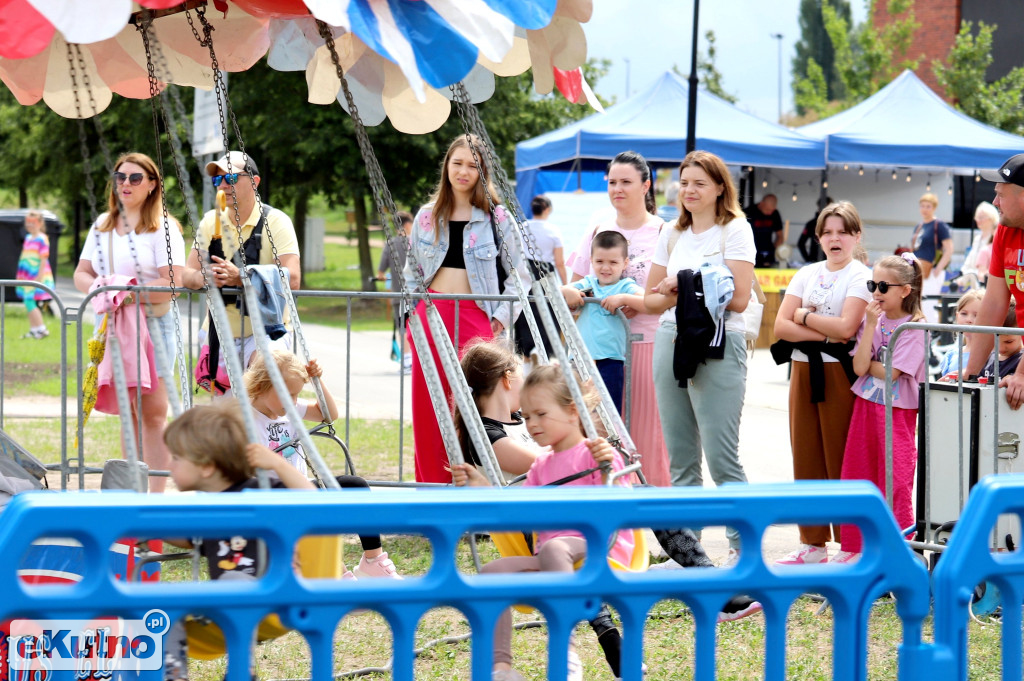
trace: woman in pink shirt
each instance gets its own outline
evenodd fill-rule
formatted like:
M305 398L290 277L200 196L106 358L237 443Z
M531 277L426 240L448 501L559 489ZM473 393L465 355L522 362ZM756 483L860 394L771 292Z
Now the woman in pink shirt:
M636 152L628 151L617 155L608 167L608 194L615 211L615 217L601 222L587 233L577 248L566 260L573 282L591 273L591 241L598 232L611 230L621 233L627 239L629 263L622 275L633 279L642 287L646 288L652 259L664 221L653 213L656 209L650 168L644 158ZM630 376L630 434L642 458L642 470L647 483L658 486L669 486L671 482L668 467L668 455L662 433L652 373L654 335L658 325L658 314L637 314L631 319L630 333L641 337L632 343L632 366ZM572 306L582 305L581 299L567 301Z

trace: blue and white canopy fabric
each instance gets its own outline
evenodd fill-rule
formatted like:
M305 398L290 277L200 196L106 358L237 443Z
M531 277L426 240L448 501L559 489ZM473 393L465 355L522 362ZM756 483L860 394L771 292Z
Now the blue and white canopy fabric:
M533 66L536 91L541 94L552 92L558 71L575 71L586 61L586 42L581 25L591 17L592 0L212 0L206 16L215 25L214 44L221 69L242 72L269 51L269 63L278 70L305 70L310 102L345 106L333 64L316 27L315 18L331 25L342 65L365 123L374 125L389 117L398 130L422 134L438 128L451 112L449 85L464 81L473 101L483 101L493 93L494 76L517 76ZM0 77L23 105L43 100L61 116L77 116L65 53L68 41L78 44L99 111L108 106L112 93L140 99L150 96L142 37L129 21L134 5L128 0L4 0L19 11L5 10L0 17ZM195 40L179 4L173 0L142 0L145 5L171 13L153 20L154 32L167 59L168 73L159 75L165 82L210 89L214 84L209 55ZM23 35L30 30L37 37L31 49L4 49L3 36Z
M826 142L827 161L831 165L841 164L945 170L950 169L960 174L973 174L977 168L997 168L1010 156L1024 151L1024 138L990 127L971 118L947 104L911 71L906 70L888 85L855 107L798 129L803 134Z
M678 164L686 155L689 84L673 72L666 72L649 88L608 109L605 114L595 114L559 129L520 143L516 145L517 194L522 205L528 206L531 197L543 191L571 191L578 188L587 191L603 187L604 166L618 153L630 149L641 153L648 161L658 165ZM704 90L699 90L697 96L696 148L716 153L729 164L768 167L811 169L824 168L824 144L781 126L761 119Z

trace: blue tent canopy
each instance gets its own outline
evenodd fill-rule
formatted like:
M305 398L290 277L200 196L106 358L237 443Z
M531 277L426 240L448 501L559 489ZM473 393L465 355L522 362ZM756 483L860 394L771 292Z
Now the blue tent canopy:
M825 141L828 164L852 164L891 167L897 166L921 168L950 169L965 174L973 173L976 168L998 168L1009 156L1024 151L1024 139L978 122L950 106L920 80L912 71L906 70L888 85L856 106L826 119L798 128L799 132L813 138Z
M516 145L517 196L525 209L533 196L544 191L600 190L604 188L603 173L608 162L618 153L630 149L639 152L652 164L677 164L686 156L688 83L672 72L666 72L648 89L608 109L606 113L595 114L567 126ZM720 155L728 164L811 169L824 167L824 142L807 137L743 111L707 91L698 90L697 147Z

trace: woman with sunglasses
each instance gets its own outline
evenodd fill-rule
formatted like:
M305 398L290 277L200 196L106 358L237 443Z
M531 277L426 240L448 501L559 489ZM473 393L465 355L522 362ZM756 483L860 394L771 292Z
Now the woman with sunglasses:
M814 234L827 259L804 266L791 280L776 318L774 332L780 340L771 350L776 359L783 347L792 356L789 403L790 431L794 480L839 480L855 397L850 388L854 378L849 339L856 335L871 296L866 285L872 272L853 256L862 236L861 220L854 206L846 201L828 204L818 215ZM828 562L827 541L840 541L839 527L821 526L800 526L800 547L776 562L782 566Z
M178 284L183 282L185 255L181 226L173 217L165 221L162 216L162 182L154 161L144 154L134 152L123 155L117 160L109 191L108 208L89 229L74 277L75 288L84 293L104 284L113 276L141 277L140 285L163 287L169 286L171 273ZM133 421L141 424L143 460L153 469L167 470L170 458L162 437L167 415L168 399L162 380L142 385L141 415L137 413L136 367L148 349L133 342L121 346L126 368ZM162 334L152 342L162 342L169 358L177 355L177 342L172 317L168 312L172 297L170 293L144 292L146 306L144 312L158 317ZM153 492L163 492L167 478L155 477L150 484ZM135 295L122 296L122 305L139 305Z

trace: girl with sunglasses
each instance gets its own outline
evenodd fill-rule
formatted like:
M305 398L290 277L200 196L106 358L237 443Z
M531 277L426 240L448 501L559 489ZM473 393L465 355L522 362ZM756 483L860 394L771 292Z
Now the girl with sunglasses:
M918 330L902 332L892 344L893 333L901 324L924 320L921 305L922 266L911 253L884 257L875 266L867 287L872 296L859 332L853 356L853 369L859 377L852 387L855 399L843 460L841 480L869 480L886 494L886 466L885 359L891 356L892 374L892 428L893 512L899 528L908 528L914 521L911 495L917 458L915 439L920 382L925 380L926 332ZM851 563L859 559L863 541L860 530L854 525L842 525L841 530L841 551L832 559L832 563Z
M153 160L144 154L133 152L121 156L116 162L108 197L108 208L89 229L74 277L75 288L84 293L103 285L113 276L138 277L141 270L141 286L168 287L172 270L175 282L183 282L185 255L181 225L172 217L166 220L162 216L161 179ZM133 341L122 345L133 419L137 423L141 422L143 458L151 469L167 470L171 459L162 438L167 416L168 398L162 380L149 380L149 373L144 372L141 384L137 385L136 365L146 359L140 352L152 357L152 350ZM168 314L172 297L170 293L142 293L149 305L144 312L158 317L161 334L151 342L163 342L167 358L177 357L177 342L172 315ZM151 491L162 492L167 481L163 476L151 480ZM135 295L120 296L122 305L140 304ZM136 391L141 391L141 415L136 413L137 406Z
M775 321L774 332L780 340L772 348L773 358L784 361L787 356L791 363L789 399L789 418L794 480L837 480L840 476L855 395L849 390L853 379L848 339L854 336L864 317L866 307L871 298L865 284L872 272L853 256L862 236L862 225L856 208L847 201L828 204L817 217L813 235L827 259L801 268L791 280ZM828 560L827 541L839 541L839 527L821 526L799 526L800 544L798 548L775 563L781 565L824 563Z

